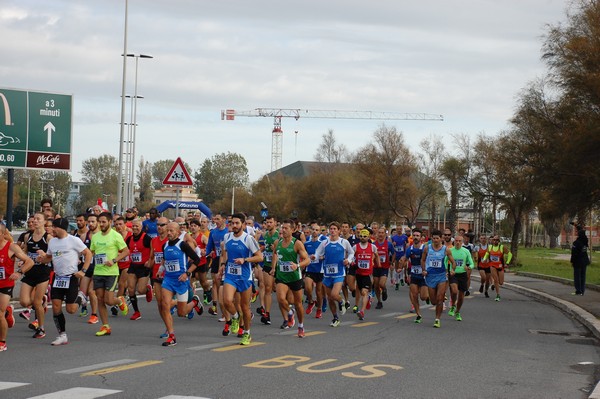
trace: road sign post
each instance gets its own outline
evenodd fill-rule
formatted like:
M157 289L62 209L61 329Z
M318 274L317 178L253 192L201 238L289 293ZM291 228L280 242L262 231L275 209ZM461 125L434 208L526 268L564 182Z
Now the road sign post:
M176 217L178 216L179 206L180 186L192 186L193 184L192 180L183 162L179 156L163 180L163 185L170 185L177 186L176 193Z

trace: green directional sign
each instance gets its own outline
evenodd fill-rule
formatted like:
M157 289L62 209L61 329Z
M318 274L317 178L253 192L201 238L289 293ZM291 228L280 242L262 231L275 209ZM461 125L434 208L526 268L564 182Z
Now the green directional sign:
M71 166L72 131L72 96L62 94L26 91L0 88L0 167L70 170Z

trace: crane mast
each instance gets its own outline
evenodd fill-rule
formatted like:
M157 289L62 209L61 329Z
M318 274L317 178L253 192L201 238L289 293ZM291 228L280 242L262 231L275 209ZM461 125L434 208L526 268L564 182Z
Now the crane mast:
M438 114L416 113L380 112L368 111L319 110L299 109L266 108L258 108L248 111L238 111L231 109L221 110L221 120L235 120L235 117L270 117L274 118L274 122L272 134L271 171L280 169L282 165L282 141L283 131L281 126L282 118L293 118L297 120L301 118L340 119L362 119L385 120L402 120L443 121L443 116Z

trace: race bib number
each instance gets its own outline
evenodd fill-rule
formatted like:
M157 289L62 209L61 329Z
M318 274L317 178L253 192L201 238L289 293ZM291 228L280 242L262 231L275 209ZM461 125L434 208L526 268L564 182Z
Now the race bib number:
M156 252L154 255L154 262L158 264L162 262L163 258L163 252Z
M227 274L237 276L241 276L242 274L242 269L241 265L236 265L235 263L229 262L227 265Z
M357 263L358 268L366 270L370 268L370 261L366 260L359 260Z
M271 262L272 260L273 253L271 252L264 252L264 261L267 262Z
M500 262L500 257L496 255L491 255L490 257L490 261L493 262Z
M221 254L221 248L220 246L215 248L216 255L218 258Z
M461 267L463 264L463 260L461 259L455 259L456 268L457 267Z
M422 274L422 270L423 272L421 265L411 265L411 273L414 274Z
M95 254L94 258L96 266L97 265L105 264L107 260L107 255L105 254Z
M295 271L292 269L292 262L279 262L279 268L281 272L291 272Z
M379 256L380 260L380 263L385 263L386 261L386 257L385 255L381 255Z
M120 260L118 263L122 263L129 262L130 260L130 258L128 254L127 256Z
M0 267L0 280L2 280L6 279L7 275L6 277L6 272L4 267Z
M394 248L395 252L399 253L403 253L404 252L404 248L401 246L395 246Z
M142 261L142 254L139 252L135 252L131 253L131 261L134 263L141 263Z
M178 260L171 260L169 261L165 261L164 265L165 269L165 271L170 272L176 272L180 271L180 267L179 262Z
M37 262L38 254L37 252L28 252L27 255L30 258L34 261L35 264Z
M442 261L440 260L433 260L430 262L430 266L433 268L441 268L442 266Z
M70 276L55 276L54 281L52 285L53 288L66 289L70 288L70 280L71 280Z
M339 269L337 264L327 264L329 265L325 265L325 274L337 274Z

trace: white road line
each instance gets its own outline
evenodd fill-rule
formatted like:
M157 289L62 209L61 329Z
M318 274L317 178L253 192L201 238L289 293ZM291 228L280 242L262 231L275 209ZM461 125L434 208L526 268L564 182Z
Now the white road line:
M0 391L14 388L22 386L31 385L28 383L8 382L0 382Z
M42 395L28 398L31 399L92 399L114 394L122 392L123 391L117 390L102 389L94 388L75 387L70 389L64 390Z
M120 360L112 361L110 362L100 363L88 366L58 371L56 373L68 374L72 374L94 370L104 368L135 362L138 360L132 359L122 359Z
M196 350L194 351L206 350L216 348L233 344L234 343L230 341L226 341L224 342L220 342L209 344L198 346L190 347L186 349L190 350Z
M392 317L398 316L403 314L405 312L392 312L394 313L389 313L380 315L379 317L383 318Z

